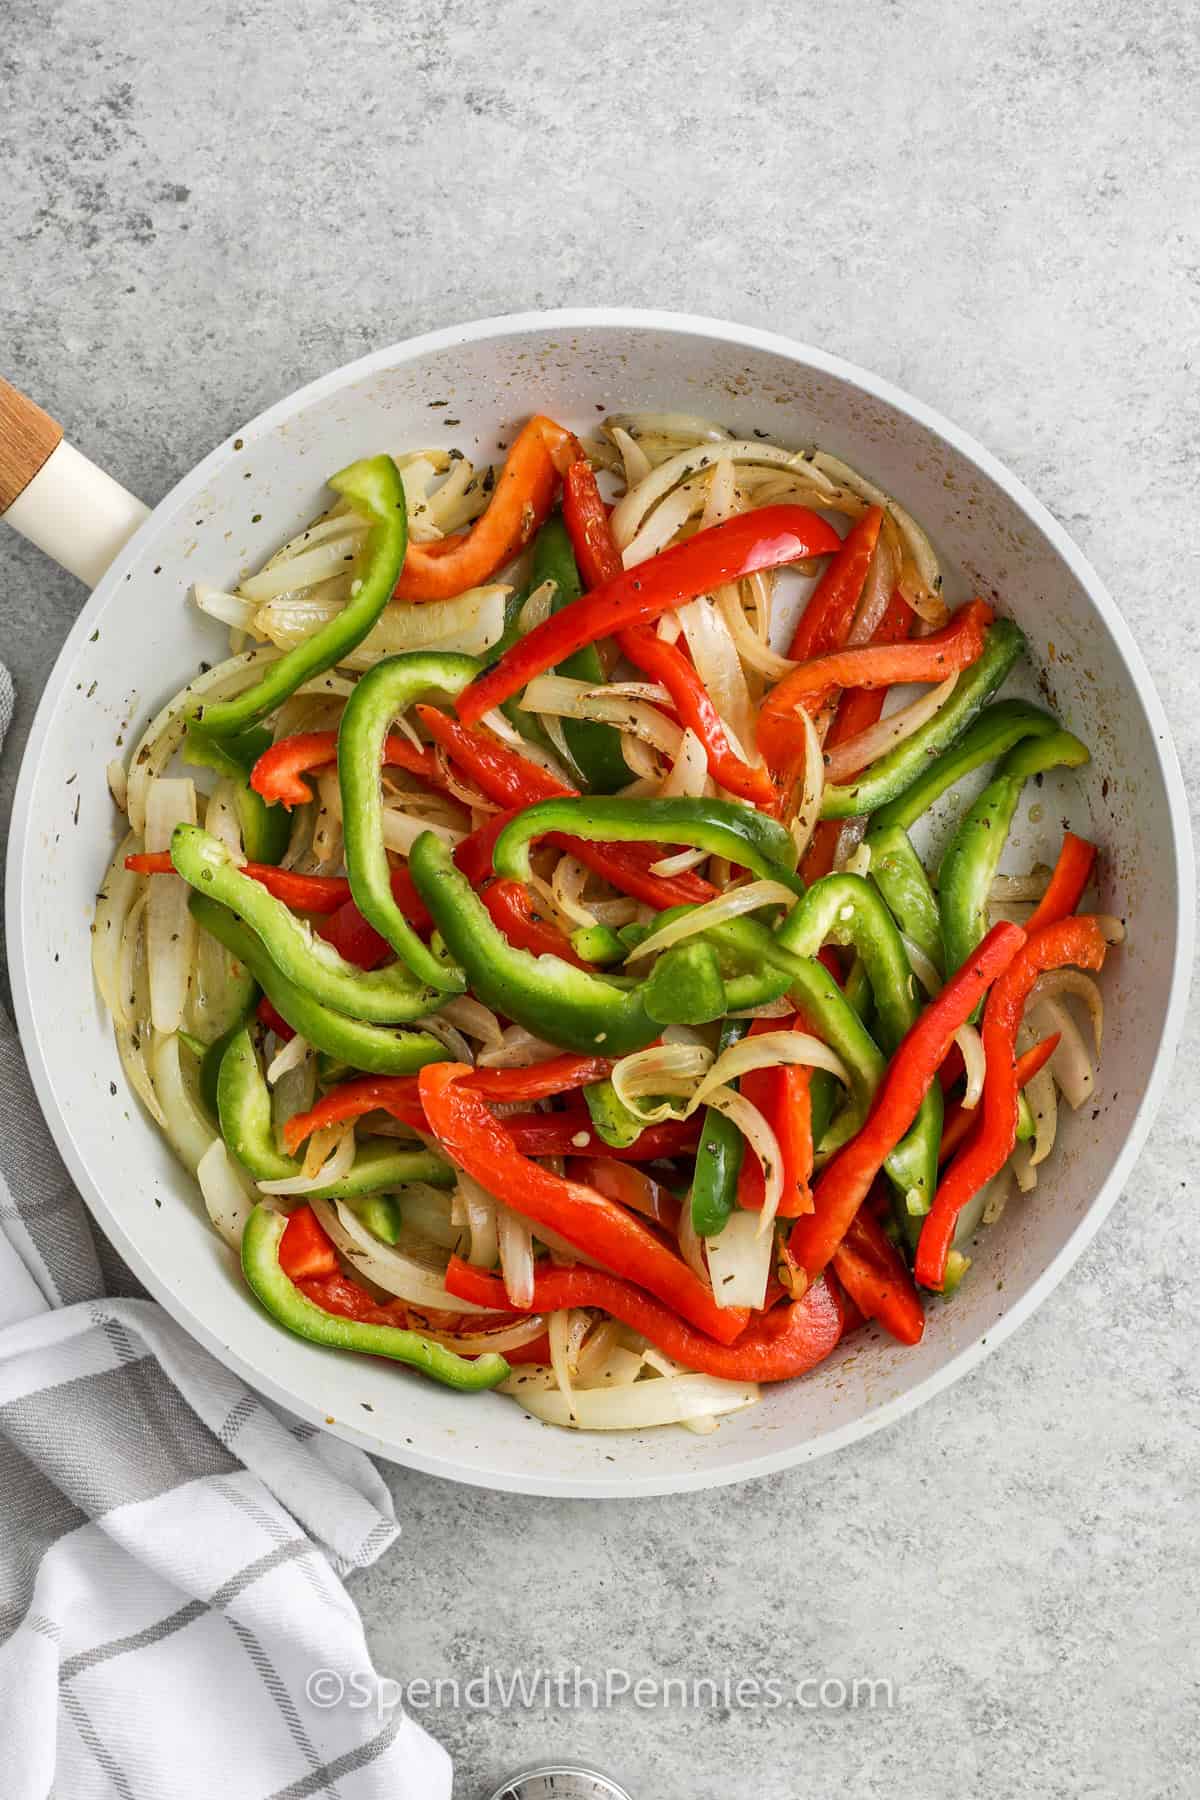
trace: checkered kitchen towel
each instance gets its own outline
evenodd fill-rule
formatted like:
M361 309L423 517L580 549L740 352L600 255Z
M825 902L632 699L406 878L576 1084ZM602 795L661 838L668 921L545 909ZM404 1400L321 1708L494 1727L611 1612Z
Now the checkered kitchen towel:
M150 1301L104 1245L104 1259L37 1106L15 1033L0 1010L0 1681L0 1795L9 1800L247 1800L310 1795L362 1800L448 1800L449 1759L422 1729L375 1691L360 1620L336 1573L372 1563L398 1536L390 1495L366 1456L277 1412L216 1363ZM12 714L12 682L0 666L0 740ZM329 1705L340 1681L355 1704Z

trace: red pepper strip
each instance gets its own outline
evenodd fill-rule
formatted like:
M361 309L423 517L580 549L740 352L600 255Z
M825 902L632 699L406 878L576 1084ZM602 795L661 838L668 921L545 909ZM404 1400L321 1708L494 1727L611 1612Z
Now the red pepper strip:
M693 664L678 646L665 643L650 626L642 625L623 630L617 641L623 654L645 673L667 686L679 721L694 730L706 749L710 773L723 787L756 805L775 810L780 798L766 770L749 767L731 748L724 723ZM589 463L573 464L564 481L563 515L585 589L594 590L618 579L624 571L611 531L609 520Z
M613 581L623 573L622 560L612 535L608 512L600 495L595 476L586 458L571 464L564 477L562 507L563 517L584 589L593 590Z
M310 1206L302 1205L292 1212L279 1243L278 1260L283 1271L291 1280L332 1275L337 1269L337 1261L332 1242L318 1221Z
M310 1110L292 1117L284 1126L284 1143L291 1153L311 1134L329 1125L359 1118L372 1111L384 1110L427 1131L428 1127L416 1076L366 1076L339 1084ZM611 1059L565 1053L537 1064L511 1069L474 1069L464 1080L465 1087L488 1101L509 1103L538 1100L558 1095L605 1078L613 1068Z
M578 790L559 781L555 776L502 743L487 731L465 726L440 709L419 703L414 709L432 737L463 771L467 773L486 797L505 807L523 807L543 799L574 795Z
M588 644L635 625L647 623L715 587L750 574L835 550L840 543L835 531L808 508L781 505L741 514L663 551L568 605L521 638L501 659L459 695L455 708L463 722L471 723L525 686L533 677L557 665Z
M334 913L350 896L349 882L342 878L302 875L270 865L247 862L241 866L241 872L260 882L271 893L295 911L322 914ZM126 868L146 875L173 873L174 869L169 852L133 854L125 859Z
M888 690L881 687L873 689L856 688L843 691L826 740L826 747L831 748L869 729L881 717ZM827 820L819 822L801 865L802 877L809 886L832 870L838 841L844 821ZM897 588L893 594L870 640L873 645L899 643L909 636L914 618L912 610Z
M785 1065L751 1071L740 1079L740 1093L761 1111L779 1142L783 1190L777 1216L792 1219L812 1210L809 1186L813 1154L809 1084L810 1070ZM745 1154L738 1175L737 1202L742 1209L760 1211L765 1201L765 1186L761 1165L755 1155ZM796 1019L759 1019L753 1021L748 1036L796 1028Z
M1089 881L1097 853L1096 846L1068 831L1065 835L1062 848L1048 887L1025 927L1030 935L1074 913Z
M493 921L511 945L538 955L553 955L579 968L587 966L576 954L566 936L555 925L536 916L532 897L523 884L513 880L496 880L484 888L480 896Z
M871 644L834 651L803 664L789 674L770 692L758 716L758 743L771 766L784 768L794 761L804 742L795 712L801 706L812 713L819 711L836 688L875 688L910 682L937 682L973 664L982 652L986 628L994 616L989 605L976 599L958 610L946 626L926 638L893 644Z
M620 631L616 639L623 655L651 679L661 682L668 690L681 723L693 730L704 746L710 775L723 787L761 809L777 811L780 803L780 793L765 768L751 766L735 753L727 735L725 724L697 670L679 645L662 640L651 625L635 625Z
M661 1183L639 1170L608 1155L572 1159L567 1174L634 1211L639 1212L674 1235L677 1231L681 1210L680 1200Z
M1069 964L1098 971L1102 967L1108 945L1094 917L1084 916L1064 919L1032 935L998 980L985 1006L981 1030L987 1066L978 1127L950 1165L940 1183L931 1210L925 1217L914 1261L914 1273L921 1286L941 1290L958 1214L970 1198L1003 1167L1014 1148L1019 1114L1015 1040L1029 992L1041 973Z
M945 1163L970 1134L973 1125L978 1123L980 1116L979 1108L967 1109L960 1102L946 1112L939 1152L939 1163ZM1016 1059L1015 1073L1018 1090L1023 1089L1048 1061L1060 1043L1061 1033L1053 1033Z
M916 1345L923 1336L925 1321L922 1303L902 1256L891 1242L883 1228L863 1206L852 1221L831 1263L838 1279L863 1314L878 1321L894 1338L907 1345Z
M548 1334L544 1333L525 1345L503 1351L506 1361L510 1364L531 1364L550 1365L550 1351Z
M276 1010L264 995L257 1004L256 1015L260 1022L277 1035L283 1042L288 1042L296 1035L293 1029Z
M966 1022L989 985L1007 968L1025 942L1025 934L1017 927L1005 921L993 927L968 962L962 966L917 1019L892 1058L863 1127L826 1166L813 1191L814 1211L796 1221L789 1242L790 1254L811 1279L822 1271L835 1253L886 1158L910 1126L958 1027Z
M486 581L526 546L550 512L559 476L582 454L575 435L543 415L536 415L523 427L511 447L485 512L466 533L419 545L410 541L395 596L399 600L422 601L450 598Z
M841 647L846 641L859 603L884 516L881 507L872 507L851 528L816 585L796 626L788 653L790 660L803 662Z
M785 1380L804 1374L831 1354L844 1333L848 1316L839 1296L824 1282L816 1283L799 1303L787 1303L755 1315L734 1344L715 1343L629 1282L601 1270L580 1266L572 1268L539 1268L535 1274L533 1298L527 1310L550 1311L571 1307L596 1306L647 1338L654 1346L692 1370L731 1380L771 1382ZM444 1280L450 1294L485 1305L508 1304L501 1279L451 1256Z
M595 1259L612 1272L635 1281L700 1330L727 1344L744 1329L749 1315L746 1308L719 1308L711 1291L678 1255L669 1250L645 1222L596 1190L560 1177L520 1153L504 1124L492 1116L482 1098L463 1085L469 1069L461 1063L428 1064L418 1077L421 1099L436 1138L456 1164L529 1220L561 1233L576 1249Z
M264 752L251 770L250 783L266 802L283 804L287 809L313 799L311 788L301 779L302 773L335 765L337 750L337 732L333 730L287 736ZM382 764L404 768L431 785L444 789L445 783L435 758L430 751L420 750L398 732L386 738Z
M481 826L457 847L454 859L457 867L478 887L492 874L492 849L499 833L516 812L540 799L572 795L578 791L558 782L555 777L482 731L470 729L435 709L418 706L417 710L434 738L486 795L509 810ZM665 878L651 874L649 865L670 853L661 845L587 843L557 834L550 841L568 851L616 888L661 910L680 904L696 904L715 896L716 888L691 872Z
M307 1298L327 1312L361 1322L405 1327L409 1326L409 1310L405 1303L398 1299L382 1304L365 1289L335 1268L333 1272L325 1275L302 1276L295 1282ZM282 1264L283 1245L281 1240L280 1260Z
M696 1147L702 1123L697 1115L686 1121L669 1121L647 1127L631 1145L621 1149L606 1145L595 1132L585 1107L565 1109L552 1114L536 1113L508 1116L503 1123L517 1146L525 1155L537 1157L582 1155L600 1153L621 1161L646 1162L678 1156Z

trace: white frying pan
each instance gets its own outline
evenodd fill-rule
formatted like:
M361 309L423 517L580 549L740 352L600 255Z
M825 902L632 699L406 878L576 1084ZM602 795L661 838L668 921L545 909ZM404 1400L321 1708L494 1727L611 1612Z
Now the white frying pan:
M51 423L15 395L0 407L0 502L9 520L94 588L47 684L24 759L12 828L7 900L12 982L26 1054L54 1136L91 1209L132 1267L173 1316L252 1385L314 1422L389 1459L472 1484L566 1496L652 1494L730 1482L791 1465L854 1440L934 1395L1000 1343L1061 1279L1122 1192L1162 1094L1183 1016L1193 933L1194 878L1184 791L1162 707L1119 612L1072 541L1022 485L963 433L883 382L820 352L763 332L674 314L601 310L512 316L428 335L354 362L279 403L219 447L150 513L64 443ZM88 928L95 890L118 835L103 771L116 746L201 664L224 655L221 634L186 599L196 577L227 586L321 508L323 476L363 453L447 441L487 455L514 420L537 408L581 428L611 409L688 409L785 442L822 444L871 476L923 521L943 559L951 600L990 595L1025 628L1044 691L1093 751L1092 765L1061 791L1044 790L1018 827L1017 863L1055 854L1062 812L1103 844L1104 907L1129 920L1129 938L1104 971L1108 1029L1095 1109L1067 1118L1036 1193L1008 1207L953 1301L933 1304L924 1343L911 1351L864 1332L809 1378L768 1391L764 1404L724 1420L717 1433L575 1434L539 1425L501 1396L458 1397L386 1364L328 1353L283 1334L249 1299L230 1256L206 1224L198 1194L127 1090L90 976Z

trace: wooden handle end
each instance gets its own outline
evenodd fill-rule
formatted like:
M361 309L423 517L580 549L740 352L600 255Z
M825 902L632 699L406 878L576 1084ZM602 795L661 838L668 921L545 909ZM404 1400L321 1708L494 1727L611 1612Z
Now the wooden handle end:
M35 476L63 437L62 427L38 406L0 377L0 515L7 510Z

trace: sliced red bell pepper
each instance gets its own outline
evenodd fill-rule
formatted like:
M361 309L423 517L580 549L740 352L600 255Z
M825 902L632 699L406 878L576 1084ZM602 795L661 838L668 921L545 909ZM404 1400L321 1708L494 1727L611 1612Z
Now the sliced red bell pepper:
M605 1271L581 1266L568 1269L542 1267L535 1272L534 1294L528 1310L549 1312L569 1307L598 1307L648 1339L655 1347L693 1371L736 1381L780 1382L803 1374L829 1356L843 1335L848 1315L840 1296L824 1281L817 1282L798 1303L786 1302L754 1316L733 1344L717 1343L631 1283ZM445 1287L456 1297L483 1305L508 1304L502 1280L452 1255L445 1276Z
M947 1169L923 1224L914 1263L915 1279L926 1288L941 1290L959 1211L975 1193L1002 1168L1014 1148L1019 1114L1015 1040L1029 993L1041 973L1070 964L1096 971L1102 966L1108 945L1096 920L1087 915L1063 919L1030 936L999 978L985 1005L981 1031L987 1066L978 1127Z
M288 1042L296 1035L293 1029L276 1010L266 996L262 996L257 1003L256 1016L262 1024L277 1035L283 1042Z
M635 1281L700 1330L723 1343L730 1343L747 1324L746 1308L719 1308L710 1288L643 1221L597 1191L557 1175L521 1154L505 1125L490 1113L483 1099L465 1086L466 1064L429 1064L418 1077L421 1099L435 1137L455 1163L525 1217L561 1234L580 1252L599 1261L609 1271Z
M469 724L528 684L533 677L563 661L583 647L631 626L645 623L699 595L752 573L837 549L838 535L809 508L776 506L740 514L660 553L566 606L523 637L457 698L456 711Z
M967 1109L958 1101L946 1110L939 1152L939 1163L945 1163L967 1138L980 1119L980 1108ZM1017 1058L1015 1073L1018 1090L1023 1089L1049 1060L1061 1040L1061 1033L1053 1033Z
M857 688L845 690L840 697L834 718L825 741L827 749L843 743L873 726L882 715L888 692L886 686L872 689ZM838 842L844 821L831 819L818 824L801 864L802 877L809 886L832 870ZM869 641L874 645L899 643L909 636L915 615L898 588L893 594Z
M837 1278L865 1317L875 1319L899 1342L912 1346L922 1339L925 1321L922 1303L903 1258L882 1227L864 1205L854 1217L831 1263Z
M547 417L537 414L524 425L510 448L486 510L466 532L429 543L409 543L395 597L400 600L421 601L450 598L490 579L528 544L551 510L559 478L582 453L575 435Z
M938 682L976 662L984 647L986 627L995 615L986 603L976 599L958 610L946 626L926 638L885 645L871 644L834 651L803 664L784 677L769 694L758 716L758 744L771 767L789 768L802 752L804 736L795 714L800 706L815 714L838 688L875 688L910 682Z
M1045 893L1024 927L1031 936L1045 927L1074 913L1090 879L1097 853L1095 845L1067 830L1058 860Z
M291 1153L313 1132L381 1109L422 1130L429 1130L416 1076L391 1077L370 1075L339 1083L310 1110L293 1116L284 1126L284 1145ZM612 1059L566 1053L536 1064L510 1069L475 1068L464 1079L464 1086L488 1101L509 1104L557 1096L605 1078L612 1069Z
M783 1189L777 1216L790 1220L811 1210L812 1202L809 1184L813 1161L810 1090L810 1069L789 1065L751 1071L742 1077L739 1084L742 1095L759 1109L774 1132L779 1143ZM737 1202L743 1209L760 1211L765 1201L765 1186L761 1165L755 1156L745 1155L739 1168ZM749 1037L797 1027L795 1019L756 1019L750 1027Z
M693 730L704 746L710 774L722 787L763 810L778 811L780 794L765 768L751 766L733 751L723 719L693 664L680 646L660 638L651 625L635 625L618 632L617 641L622 653L646 675L666 686L681 723Z
M884 514L880 507L872 507L850 529L818 581L797 623L788 652L790 660L803 662L841 647L850 631L878 540Z
M301 1205L291 1213L279 1243L278 1261L285 1274L293 1281L309 1278L329 1276L336 1272L338 1266L333 1244L309 1205Z
M956 972L903 1038L880 1084L863 1128L830 1160L813 1190L814 1211L796 1221L788 1243L791 1255L812 1280L832 1258L888 1155L911 1125L957 1030L969 1018L988 987L1010 964L1026 940L1019 927L1003 921L992 928L969 961Z
M483 795L504 807L522 807L543 799L575 794L577 790L561 782L549 772L504 744L487 731L466 726L439 709L419 703L415 710L431 736L463 771L474 781Z
M553 924L536 916L532 896L522 883L508 879L494 881L482 890L480 896L490 916L510 944L538 955L553 955L577 967L586 966L573 949L568 938Z
M564 477L562 507L563 517L584 589L594 590L616 579L623 573L622 560L612 535L608 512L600 495L594 473L585 458L571 464Z
M336 765L337 731L293 734L280 740L263 753L251 770L250 783L265 801L291 808L313 799L311 788L301 777L304 773ZM383 766L396 766L416 775L430 785L444 790L445 784L434 755L429 750L419 750L400 733L390 733L385 742Z
M409 1310L405 1302L398 1299L383 1303L336 1268L330 1274L292 1277L306 1297L327 1312L365 1323L409 1326ZM281 1243L280 1259L282 1264L283 1251Z
M607 1155L572 1158L566 1172L571 1177L647 1217L674 1235L677 1231L681 1210L681 1202L665 1185L631 1165Z
M318 914L333 914L350 896L349 882L343 878L306 875L265 864L247 862L241 866L241 872L257 881L294 911ZM169 852L134 854L125 859L125 867L142 875L175 873Z

